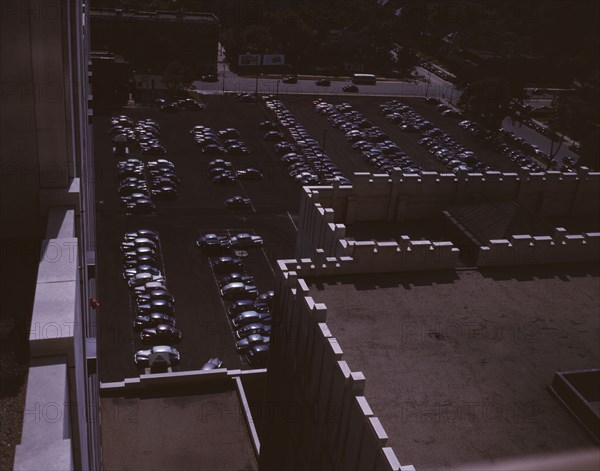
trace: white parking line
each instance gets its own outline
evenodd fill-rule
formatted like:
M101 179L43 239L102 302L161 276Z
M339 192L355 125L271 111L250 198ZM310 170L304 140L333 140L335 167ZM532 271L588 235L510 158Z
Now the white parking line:
M267 256L265 251L264 248L261 247L261 251L266 260L271 271L273 275L274 278L275 276L275 272L268 257Z
M238 183L241 188L244 195L247 198L251 201L251 208L253 213L256 213L256 211L251 199L249 197L242 182L239 180L237 180Z
M289 211L287 211L287 215L288 215L290 221L294 227L294 230L295 228L296 232L298 232L298 228L294 222Z

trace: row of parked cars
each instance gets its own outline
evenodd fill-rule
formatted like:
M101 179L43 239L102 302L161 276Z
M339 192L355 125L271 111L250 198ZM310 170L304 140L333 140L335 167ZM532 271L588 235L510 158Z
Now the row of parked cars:
M195 243L208 255L218 255L211 258L211 266L216 277L220 294L223 300L231 303L227 309L227 314L236 339L235 347L238 353L244 355L249 363L253 366L262 366L266 364L269 348L271 328L271 310L274 294L272 290L259 295L253 276L246 271L242 259L232 255L224 255L234 250L258 248L263 245L262 237L245 233L241 233L231 236L219 235L212 233L200 236Z
M150 190L146 181L145 163L138 159L131 158L124 161L117 162L118 192L120 199L121 205L124 206L128 214L147 214L154 213L156 208L150 197Z
M455 173L462 171L477 172L495 170L492 166L483 163L474 152L455 140L453 136L434 126L430 121L426 120L411 107L396 100L393 100L380 105L380 112L385 115L388 120L392 120L397 116L402 117L400 122L410 126L422 135L418 143L423 146L446 167L451 171ZM436 110L445 116L458 116L457 112L446 105L437 103Z
M202 125L196 125L190 131L195 142L200 147L203 154L212 155L244 156L250 154L250 150L245 142L241 140L239 131L234 128L226 128L215 132L212 128Z
M136 121L125 115L111 117L111 125L108 131L111 136L113 144L113 153L118 157L122 157L128 155L132 146L136 146L140 154L144 156L160 156L166 154L166 149L160 142L160 126L156 121L148 118Z
M267 96L265 102L265 106L274 117L275 121L265 121L258 124L261 130L266 131L264 139L274 142L274 148L287 170L289 177L294 181L303 185L330 184L335 183L346 184L350 183L330 157L324 153L322 146L314 139L296 119L294 115L288 110L280 100ZM285 134L280 129L285 130Z
M160 111L170 113L177 112L181 110L198 111L204 110L205 108L204 104L198 102L192 98L183 98L172 100L168 100L163 98L159 98L154 101L154 105L159 107Z
M137 366L143 367L152 366L169 366L176 365L180 360L180 354L174 346L181 341L181 332L175 325L175 299L167 289L165 277L161 268L162 260L159 259L159 248L160 240L157 232L147 229L141 229L125 233L120 248L123 255L123 277L127 282L132 294L134 302L135 317L133 325L137 342L150 346L150 348L137 350L133 357Z
M421 169L408 154L394 142L390 140L386 133L347 103L332 104L319 99L314 102L315 110L326 117L330 123L344 133L346 139L352 143L353 148L360 152L363 159L369 164L375 167L381 172L390 173L393 168L400 167L406 173L420 173Z
M258 169L254 167L245 167L238 170L234 169L232 162L224 159L216 159L208 162L208 175L213 184L229 185L233 185L239 180L262 180L263 176L262 172ZM236 204L233 201L232 206ZM249 202L246 206L250 206Z

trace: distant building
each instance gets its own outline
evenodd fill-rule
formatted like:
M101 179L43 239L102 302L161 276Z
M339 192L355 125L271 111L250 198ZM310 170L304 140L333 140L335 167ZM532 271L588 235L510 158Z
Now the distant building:
M107 51L124 56L134 69L161 73L170 62L177 61L191 68L198 75L217 72L217 57L220 25L216 15L209 13L169 12L163 11L149 12L127 11L116 9L91 10L92 51Z
M126 105L131 89L130 79L131 71L130 63L120 55L102 51L92 51L91 56L93 77L92 86L95 108L99 111L107 107L116 107Z

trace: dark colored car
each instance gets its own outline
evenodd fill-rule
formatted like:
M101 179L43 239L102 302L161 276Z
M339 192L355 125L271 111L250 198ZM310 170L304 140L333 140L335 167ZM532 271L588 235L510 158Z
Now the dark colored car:
M243 169L236 172L236 177L240 180L262 180L263 176L263 175L258 169L252 168L245 168L247 169Z
M238 353L243 353L247 351L256 345L260 345L269 344L270 340L270 337L259 335L261 334L252 334L247 337L236 342L235 346Z
M134 329L140 329L147 328L155 326L162 324L166 324L171 326L175 326L176 322L174 317L161 313L152 313L146 316L137 316L133 322Z
M246 325L254 323L271 324L271 315L268 313L261 313L254 311L245 311L240 314L231 320L234 328L238 329Z
M298 80L296 75L289 75L284 77L283 76L282 82L288 84L296 84Z
M233 303L229 308L228 315L230 317L234 317L246 311L254 310L254 300L248 299L241 299L243 300L238 300Z
M327 78L323 78L318 80L314 83L318 86L330 86L331 84L330 80L326 79Z
M270 336L271 332L271 326L266 324L258 323L252 323L240 328L236 330L235 334L237 339L240 340L249 336L253 334L258 334L266 336Z
M174 315L174 303L169 300L163 299L153 299L147 303L139 304L137 308L137 312L139 316L148 315L151 313L161 313L166 314L172 316Z
M261 294L256 298L255 303L255 307L260 308L266 308L271 309L273 304L275 294L274 291L268 291L266 292Z
M229 173L222 173L213 177L211 180L214 184L229 185L234 185L237 181L236 177L233 174Z
M240 196L234 196L234 197L227 199L224 203L224 205L228 208L232 208L236 209L241 208L249 208L252 206L251 199Z
M212 234L206 234L197 239L196 244L199 247L207 251L217 252L228 248L228 237L224 236L220 236L210 233Z
M218 80L218 76L215 74L207 74L209 75L204 75L201 77L202 81L207 82L217 82Z
M358 87L355 85L347 85L342 88L342 89L344 92L351 93L355 93L359 91Z
M154 345L172 345L180 342L181 338L181 334L180 330L167 324L158 324L157 326L143 329L140 334L140 338L143 343Z
M138 304L150 303L151 301L160 299L168 301L174 304L174 298L172 294L168 291L164 289L155 289L145 293L139 294L136 300Z
M262 345L256 345L251 348L247 353L246 357L249 363L253 366L266 366L269 350L269 346L267 343Z
M215 272L226 273L231 273L235 272L242 271L243 267L242 261L240 258L227 256L222 256L213 261L212 265Z

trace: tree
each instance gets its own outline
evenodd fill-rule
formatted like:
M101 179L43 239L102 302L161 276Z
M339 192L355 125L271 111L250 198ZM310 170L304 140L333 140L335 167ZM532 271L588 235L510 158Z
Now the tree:
M511 102L516 101L522 104L525 94L522 85L509 82L507 79L495 78L486 78L467 84L462 87L462 93L459 101L459 105L475 117L495 134L499 132L503 120L511 114L510 106Z
M169 95L173 96L182 91L190 87L193 81L193 75L191 69L177 61L172 61L164 70L162 76L162 82L166 85Z

